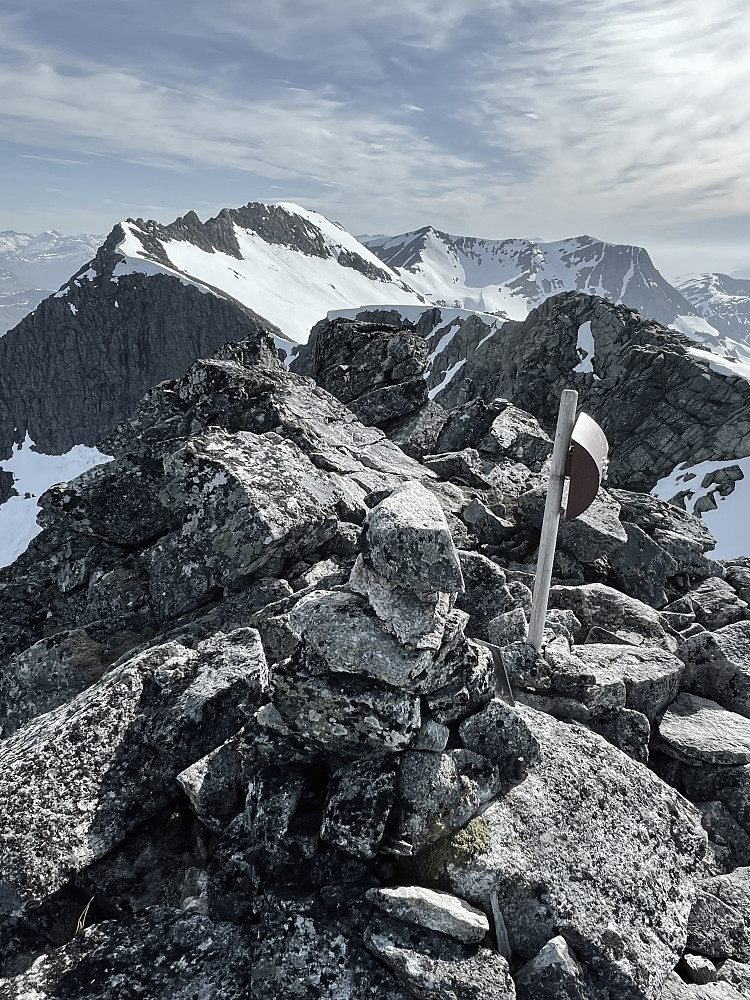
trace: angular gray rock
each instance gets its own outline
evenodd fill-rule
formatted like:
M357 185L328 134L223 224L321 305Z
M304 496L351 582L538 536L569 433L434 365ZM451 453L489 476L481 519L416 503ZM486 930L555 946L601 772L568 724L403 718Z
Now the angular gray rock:
M720 964L717 973L717 977L720 982L733 986L743 997L750 995L750 964L736 962L732 959L728 959Z
M714 700L728 710L750 717L750 622L743 621L725 627L714 633L706 632L693 636L680 646L678 654L686 666L682 682L683 690Z
M718 577L709 577L696 588L692 589L688 594L696 620L709 631L713 632L733 623L750 617L747 603L739 598L736 592L728 582Z
M603 736L609 742L636 761L644 764L648 762L650 754L651 728L648 718L640 712L627 708L619 708L610 715L597 718L590 722L591 729Z
M390 424L387 429L388 437L408 456L420 462L426 454L436 453L438 437L448 418L448 412L437 403L431 400L417 410Z
M610 554L609 561L615 581L626 593L654 607L663 607L667 602L666 588L668 580L680 572L677 560L651 538L636 524L622 523L628 539L625 544Z
M678 967L680 975L688 982L700 985L704 985L716 981L717 977L717 971L713 962L704 956L685 953L682 958Z
M415 411L427 401L427 384L421 376L427 366L428 347L424 339L409 322L392 313L390 317L384 313L370 318L322 320L312 329L309 346L311 357L308 371L323 388L351 407L364 423L381 425Z
M357 761L334 772L329 783L320 835L326 841L358 857L368 858L374 857L383 838L390 812L396 799L398 776L398 763L396 758L391 756L381 756L371 760Z
M488 432L478 444L480 450L510 458L520 462L535 471L539 471L544 461L552 454L552 441L533 415L509 404L494 420Z
M602 995L599 991L593 992L583 969L561 934L547 942L537 955L518 970L514 976L518 1000L589 1000Z
M663 628L658 613L646 604L603 584L595 583L577 587L555 586L550 589L549 607L571 610L580 621L586 634L593 626L602 626L624 641L637 645L658 645L673 653L678 645L678 641ZM576 636L576 641L581 641L585 636Z
M750 557L746 556L742 556L724 562L724 566L726 575L726 580L734 589L740 598L750 605Z
M5 738L39 714L49 711L68 701L104 673L108 657L103 646L81 629L59 632L53 637L41 640L22 652L11 657L0 667L0 736Z
M85 929L64 946L41 957L26 971L11 979L0 979L0 995L9 1000L58 1000L121 1000L125 997L158 997L167 1000L193 1000L197 997L210 997L214 1000L236 1000L249 995L251 970L247 955L251 942L246 931L231 923L213 921L202 915L187 915L179 910L166 907L154 907L121 921L107 921Z
M193 650L171 641L134 656L70 702L36 719L0 744L0 832L5 847L0 860L0 894L8 901L39 902L60 888L70 876L110 850L139 823L154 815L176 795L175 775L222 742L241 725L267 692L268 672L258 632L247 628L225 636L220 634ZM34 816L34 822L19 830L17 815Z
M451 605L451 595L445 592L424 593L418 594L411 590L400 587L387 578L379 574L366 563L361 554L356 560L348 581L350 589L366 597L371 607L386 630L394 634L401 644L419 649L438 649L442 641Z
M465 587L465 591L457 597L456 607L467 612L470 616L467 633L472 636L484 637L490 620L502 613L513 609L517 603L508 587L505 574L498 564L478 552L458 550Z
M559 693L577 700L588 706L593 718L624 707L637 711L653 721L677 695L682 671L681 661L661 648L648 646L631 646L622 644L588 643L582 646L573 646L568 654L558 643L548 646L546 656L552 667L549 686Z
M391 970L399 982L420 1000L515 1000L515 991L506 960L494 951L461 944L442 935L395 921L381 914L376 914L365 931L365 943L370 952Z
M682 954L694 891L693 874L705 850L705 836L695 809L641 765L637 764L582 727L561 723L529 709L519 708L543 752L528 778L488 807L480 819L488 825L489 845L462 863L447 861L443 875L449 890L482 907L488 906L490 893L496 889L515 958L530 961L550 939L560 933L575 944L576 954L605 996L637 999L656 992Z
M464 587L460 564L442 509L434 496L419 483L414 482L399 488L381 502L367 515L363 533L363 551L373 569L402 588L421 593L440 591L454 593L462 592Z
M315 1000L412 1000L413 994L396 982L390 972L371 956L362 942L359 916L356 905L345 900L337 907L333 898L334 915L315 905L313 899L298 894L296 899L276 901L271 897L263 908L261 923L258 929L258 943L251 966L246 956L245 967L250 966L251 988L239 1000L278 1000L285 997Z
M704 762L715 764L740 765L750 763L750 720L735 713L727 711L715 702L683 692L668 708L659 725L659 734L664 752L688 763Z
M659 563L666 557L675 560L681 572L689 575L691 579L701 579L714 575L720 576L724 573L721 565L705 554L715 546L715 540L706 526L699 518L670 503L646 493L635 493L624 490L611 490L612 494L621 505L621 517L624 522L632 523L644 532L661 549L665 556L654 555Z
M466 749L459 749L436 753L425 751L408 751L402 754L398 790L398 838L414 854L449 833L466 825L482 805L492 798L500 789L498 768L485 758Z
M244 431L231 436L216 430L191 441L187 447L164 460L168 481L163 490L164 502L186 519L183 526L162 539L144 553L152 598L158 607L172 614L207 595L213 587L230 585L253 573L284 550L312 551L332 536L338 516L348 509L348 519L364 518L363 492L348 488L341 479L319 471L297 446L274 435L255 435Z
M409 745L418 732L422 722L419 697L362 677L342 674L317 675L303 672L289 660L279 665L272 681L274 703L287 725L297 734L319 746L325 746L337 752L358 756L370 754L374 750L381 752L402 750Z
M486 758L497 766L501 780L511 781L519 777L519 760L522 761L521 774L533 766L539 757L540 751L538 742L532 734L522 716L502 700L495 698L480 712L465 719L459 725L460 739L466 748Z
M393 918L444 934L465 944L480 943L489 931L489 922L486 914L461 899L448 893L440 892L420 886L399 886L390 888L375 888L367 891L367 898L381 911Z
M691 951L715 959L731 958L741 962L750 962L750 868L740 868L730 874L719 876L702 883L691 911L688 927L687 949Z
M686 984L676 973L672 973L665 983L662 991L659 995L659 1000L744 1000L744 994L739 992L729 983L721 982L713 982L706 985Z
M600 489L596 499L586 511L573 520L560 522L558 533L558 547L570 553L581 563L588 564L609 556L627 543L628 537L619 519L620 505L605 490ZM547 488L540 487L522 495L518 502L518 513L535 528L541 529Z
M487 640L494 645L501 647L516 642L525 642L528 634L528 622L524 610L520 607L516 607L489 620L486 627Z
M742 828L723 803L716 801L695 803L701 814L702 824L709 837L708 851L705 860L704 867L711 875L726 874L737 868L750 865L750 835Z
M356 594L321 590L310 593L297 602L290 615L290 626L304 637L304 649L298 660L310 673L331 672L369 677L395 688L429 689L435 656L431 649L407 649L383 628L365 600Z

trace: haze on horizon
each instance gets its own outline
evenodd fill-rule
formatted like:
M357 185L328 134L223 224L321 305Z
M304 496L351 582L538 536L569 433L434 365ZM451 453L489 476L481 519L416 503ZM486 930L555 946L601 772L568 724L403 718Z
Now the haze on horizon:
M666 277L697 270L733 271L750 267L750 9L745 0L665 0L656 8L642 0L533 0L477 0L469 9L445 0L255 0L219 0L211 6L190 0L141 1L74 0L63 6L48 0L5 0L0 16L0 163L0 229L107 232L118 219L139 215L167 222L193 208L202 218L249 201L294 201L339 221L352 233L398 233L429 224L452 233L500 239L523 236L552 240L585 233L610 241L644 245Z

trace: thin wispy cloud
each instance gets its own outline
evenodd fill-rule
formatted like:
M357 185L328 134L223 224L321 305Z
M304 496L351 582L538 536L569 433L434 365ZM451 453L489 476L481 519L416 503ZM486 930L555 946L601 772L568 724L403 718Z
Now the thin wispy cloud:
M20 154L22 159L40 160L41 161L54 163L64 165L74 165L87 166L88 164L84 161L37 155L33 154Z
M0 18L0 142L40 170L86 162L99 179L101 213L117 204L174 204L182 211L215 196L217 205L294 190L313 206L358 231L402 230L429 223L451 231L498 237L536 233L550 238L587 231L610 238L643 242L674 227L675 218L699 231L702 220L732 219L750 204L750 82L750 11L745 0L663 0L657 8L643 0L595 0L582 6L561 0L480 0L468 6L442 0L257 0L222 0L210 5L194 0L162 0L157 11L144 0L74 0L63 9L51 0L7 0ZM8 171L19 192L30 181Z

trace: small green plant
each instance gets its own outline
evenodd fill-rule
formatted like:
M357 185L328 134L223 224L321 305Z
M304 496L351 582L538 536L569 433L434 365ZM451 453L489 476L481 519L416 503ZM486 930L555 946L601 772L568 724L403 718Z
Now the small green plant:
M484 817L476 817L467 826L429 846L412 858L402 860L399 864L399 875L406 880L432 888L444 889L449 887L449 866L464 868L477 856L488 850L491 842L491 831Z

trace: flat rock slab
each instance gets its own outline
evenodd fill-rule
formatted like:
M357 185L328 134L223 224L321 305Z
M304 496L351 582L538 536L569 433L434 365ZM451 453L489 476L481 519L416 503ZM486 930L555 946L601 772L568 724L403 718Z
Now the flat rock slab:
M644 715L650 720L656 718L677 696L684 667L679 659L657 646L636 647L620 644L589 643L571 648L572 659L583 665L582 674L592 672L601 686L621 681L625 688L625 706Z
M0 979L0 995L5 1000L120 1000L126 997L157 997L161 1000L192 1000L197 997L209 997L213 1000L240 1000L250 995L250 966L247 956L250 941L238 926L228 923L215 923L204 916L190 915L165 907L154 907L135 917L98 924L77 935L66 945L40 958L24 973L11 979Z
M562 723L523 706L518 709L541 746L541 757L526 779L488 807L478 821L488 825L489 845L464 864L449 862L443 876L449 890L483 908L488 906L491 893L496 890L515 959L529 962L550 939L561 933L587 968L595 986L606 986L605 995L620 1000L651 997L681 957L695 889L692 874L705 850L705 836L696 810L645 767L631 760L582 726Z
M715 982L704 985L687 984L676 973L672 973L668 979L659 995L658 1000L746 1000L746 995L738 991L734 986L727 982Z
M445 936L393 920L382 914L376 914L365 931L365 943L370 952L388 967L400 983L421 1000L448 1000L515 1000L515 990L506 960L495 951L464 945Z
M74 872L81 870L115 846L131 830L163 808L176 795L176 775L227 739L246 720L246 713L259 704L268 686L268 671L258 632L245 628L225 636L220 633L194 650L172 641L140 653L68 703L32 721L0 745L0 912L27 902L39 902L60 888Z
M689 763L705 761L714 764L741 765L750 763L750 719L724 709L716 702L683 692L668 708L659 726L659 734L663 743L662 749L671 756Z
M489 922L486 914L459 898L448 893L435 891L421 886L399 886L391 888L375 888L367 891L367 898L379 909L390 916L411 924L443 933L466 944L481 942L489 930Z
M424 680L434 659L433 651L407 649L385 630L365 599L357 594L342 592L316 591L300 599L290 614L290 624L305 640L304 661L311 673L318 662L320 671L366 676L394 687L414 687L417 679Z
M273 679L273 693L274 703L284 721L294 733L321 746L354 756L370 754L374 749L381 752L402 750L416 737L422 722L419 697L367 678L343 674L311 675L297 668L293 662L287 662L278 666Z
M603 584L594 583L580 586L555 586L550 589L549 608L561 608L571 610L582 624L582 635L576 637L576 641L581 641L592 627L598 626L604 628L622 640L635 645L660 646L673 653L678 645L677 639L666 632L662 626L658 612L646 604Z

